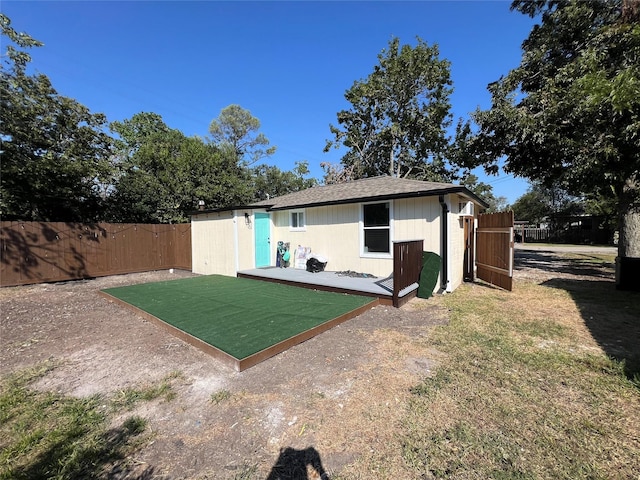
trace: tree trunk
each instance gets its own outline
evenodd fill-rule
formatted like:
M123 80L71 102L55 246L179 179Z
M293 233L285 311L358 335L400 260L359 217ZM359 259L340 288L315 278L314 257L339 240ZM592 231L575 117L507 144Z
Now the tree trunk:
M616 288L623 290L629 290L640 291L640 189L635 178L627 181L620 198L620 215L619 226L618 257L616 260Z

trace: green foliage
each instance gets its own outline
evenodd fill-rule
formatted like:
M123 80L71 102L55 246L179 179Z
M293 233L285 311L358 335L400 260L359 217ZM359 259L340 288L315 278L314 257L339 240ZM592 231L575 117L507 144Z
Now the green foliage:
M437 45L430 46L418 37L415 48L408 45L400 45L399 39L395 38L389 42L389 46L378 55L379 63L365 80L357 80L345 94L345 98L351 105L351 109L338 112L337 117L340 127L329 125L334 139L327 141L326 149L345 147L349 150L341 160L351 179L384 174L412 177L425 180L449 180L451 176L444 159L448 146L448 141L445 131L451 122L449 97L451 93L450 66L447 60L440 59Z
M585 214L596 216L602 218L602 222L600 226L614 231L617 225L617 207L615 198L611 196L606 196L596 193L584 196L584 208Z
M0 28L2 35L5 35L9 41L19 47L24 48L38 47L43 46L43 43L34 39L29 35L23 32L18 32L12 28L10 19L5 15L0 12ZM26 51L19 50L10 44L7 47L6 55L10 60L19 70L23 70L26 65L31 61L31 57Z
M539 224L550 214L550 210L549 206L539 193L530 189L530 190L518 198L511 207L514 213L515 219L519 221L526 221L530 224Z
M533 17L539 16L541 23L535 26L523 44L523 57L519 66L488 87L492 97L492 108L485 111L477 110L473 116L479 128L477 135L459 131L473 154L465 159L465 167L483 165L494 173L503 158L505 171L540 182L548 187L558 187L573 195L597 195L603 198L614 198L623 222L640 223L639 175L640 167L640 11L637 0L543 1L515 1L511 8ZM640 244L639 228L631 229L629 238L621 234L621 245Z
M140 113L122 122L112 122L111 129L120 136L117 145L119 173L114 180L115 189L110 198L110 215L113 221L130 222L171 223L188 221L190 212L196 209L200 199L210 208L245 203L253 198L247 170L237 165L235 155L228 149L220 148L197 137L187 137L178 130L169 128L156 113Z
M305 178L309 173L307 162L296 162L296 167L291 171L281 171L277 166L260 165L252 169L252 174L254 189L253 195L256 200L261 200L303 190L315 186L318 182L313 178Z
M532 224L536 224L540 223L544 220L553 222L556 217L575 215L584 213L584 204L582 200L568 194L560 188L554 187L549 188L540 183L534 182L526 193L517 199L511 207L517 220L525 220Z
M116 146L118 171L113 180L114 191L110 195L110 217L112 221L129 222L169 223L188 221L190 212L195 210L201 199L208 209L246 204L252 201L297 191L315 185L315 179L304 178L309 174L307 162L300 162L292 172L285 172L274 166L260 165L249 169L247 164L271 153L273 149L261 150L257 147L264 144L262 135L251 137L260 122L239 106L233 105L224 109L220 119L213 122L219 143L215 144L196 137L187 137L180 131L167 126L158 114L141 112L124 121L111 123L111 130L119 136Z
M44 74L28 75L25 70L30 55L9 44L0 75L0 131L2 163L0 211L4 218L43 221L92 221L98 219L102 210L101 182L110 172L109 154L112 139L102 131L107 119L102 114L93 114L84 106L72 99L59 95ZM43 45L23 33L16 33L10 26L9 19L3 15L0 19L2 34L21 48Z
M114 122L109 127L119 137L115 140L105 132L107 121L103 114L94 114L75 100L59 95L44 74L28 75L25 69L31 58L25 49L43 45L28 35L14 30L8 17L0 13L1 34L8 40L0 77L0 135L2 158L0 181L0 214L6 219L49 221L167 223L186 222L201 200L209 208L227 207L303 189L316 183L314 179L304 178L309 174L306 162L301 163L291 172L284 172L275 167L263 165L251 169L247 166L275 152L264 135L259 133L260 121L238 105L227 106L211 124L210 131L217 144L195 137L187 137L181 132L166 125L159 114L142 112L127 120Z
M258 132L260 128L260 121L247 110L236 104L223 108L218 118L211 122L209 129L214 141L230 147L237 157L238 162L245 166L253 164L265 157L273 155L277 147L268 147L269 141L265 135Z

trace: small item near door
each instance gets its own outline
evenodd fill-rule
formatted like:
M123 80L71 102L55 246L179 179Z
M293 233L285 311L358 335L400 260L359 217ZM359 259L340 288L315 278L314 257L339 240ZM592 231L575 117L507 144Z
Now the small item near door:
M311 255L311 247L304 247L299 244L294 253L294 268L299 269L305 269L307 261Z
M306 265L306 269L308 272L315 273L324 271L327 263L327 261L324 257L317 255L313 255L307 260Z
M289 242L278 241L277 248L276 262L276 266L281 268L285 268L289 267L290 263L290 246Z

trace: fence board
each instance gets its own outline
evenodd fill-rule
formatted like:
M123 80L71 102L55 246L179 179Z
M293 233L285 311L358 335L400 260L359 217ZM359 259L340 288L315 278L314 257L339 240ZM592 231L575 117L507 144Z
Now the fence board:
M58 222L6 222L0 222L0 286L6 286L70 280L128 273L174 268L191 270L191 224L168 225L164 224L85 224Z

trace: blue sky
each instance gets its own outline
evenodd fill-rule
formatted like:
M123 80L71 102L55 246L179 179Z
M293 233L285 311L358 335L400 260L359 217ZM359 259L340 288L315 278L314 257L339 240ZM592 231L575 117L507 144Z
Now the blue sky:
M404 43L415 44L416 36L440 47L440 57L450 60L454 91L451 99L454 118L466 117L478 107L487 108L491 102L485 86L519 64L522 44L534 24L530 18L509 10L510 1L337 2L268 2L66 1L2 1L1 10L12 19L12 26L45 43L44 47L31 50L34 69L48 76L59 93L79 100L93 112L105 113L109 121L126 119L141 111L158 113L169 126L190 135L207 136L209 123L229 104L240 104L261 121L261 130L279 150L266 162L288 171L296 161L308 160L313 177L322 178L321 162L339 163L341 151L322 152L330 136L329 123L336 124L336 112L349 107L343 96L355 80L366 78L377 63L377 55L395 35ZM488 177L477 171L482 180L493 185L495 195L505 196L511 203L526 191L528 183L510 176Z

